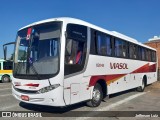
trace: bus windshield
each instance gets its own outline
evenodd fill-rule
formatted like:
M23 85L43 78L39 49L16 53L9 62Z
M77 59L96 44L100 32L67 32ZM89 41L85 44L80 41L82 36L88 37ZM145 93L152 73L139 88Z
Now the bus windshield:
M39 25L32 26L28 28L23 29L18 32L15 50L14 67L13 73L14 77L18 78L31 79L47 79L57 74L59 70L59 63L60 43L61 23L62 22L53 22L51 23L47 23Z

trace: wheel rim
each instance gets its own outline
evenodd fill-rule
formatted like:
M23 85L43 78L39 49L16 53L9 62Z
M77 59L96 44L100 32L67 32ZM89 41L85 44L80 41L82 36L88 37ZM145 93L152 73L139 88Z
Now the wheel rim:
M93 91L93 100L94 102L98 102L100 99L101 94L99 90L97 90L97 89Z
M8 77L4 77L3 81L4 79L4 82L8 82L9 80L9 78Z

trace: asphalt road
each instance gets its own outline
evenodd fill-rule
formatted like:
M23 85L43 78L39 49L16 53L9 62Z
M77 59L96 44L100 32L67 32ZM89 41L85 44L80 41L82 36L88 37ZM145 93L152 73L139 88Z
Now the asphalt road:
M62 119L84 120L88 119L92 120L102 119L106 119L105 115L111 113L120 114L122 117L117 117L115 114L114 117L107 117L107 120L130 120L134 119L139 120L143 119L144 120L148 120L152 119L159 120L156 115L151 117L123 117L125 115L131 114L123 111L135 111L138 115L139 111L160 111L160 81L156 81L158 82L152 84L152 85L147 86L144 92L137 92L133 89L128 91L112 95L110 97L106 102L102 102L100 106L95 108L92 108L88 107L83 103L81 103L64 108L60 108L45 106L36 105L28 104L21 102L17 100L12 96L11 89L11 83L0 83L0 111L9 111L28 112L28 111L41 113L44 115L49 116L53 116L54 117L32 118L24 118L22 119L37 120L45 119L50 120L55 119L59 119L64 120ZM14 120L21 119L23 118L14 117L16 118L3 118L1 117L0 119ZM112 111L121 111L121 113L117 113ZM61 117L56 117L55 116L59 116ZM160 114L159 112L159 116L160 118ZM109 111L106 113L104 112Z

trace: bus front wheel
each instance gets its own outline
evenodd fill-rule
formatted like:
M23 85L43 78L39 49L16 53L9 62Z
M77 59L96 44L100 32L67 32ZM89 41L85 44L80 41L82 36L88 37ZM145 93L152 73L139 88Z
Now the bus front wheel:
M91 107L95 107L99 106L103 98L102 88L100 84L97 83L94 87L92 94L92 99L91 100L87 102L87 105Z
M2 78L2 83L5 83L10 82L10 77L7 75L3 75Z

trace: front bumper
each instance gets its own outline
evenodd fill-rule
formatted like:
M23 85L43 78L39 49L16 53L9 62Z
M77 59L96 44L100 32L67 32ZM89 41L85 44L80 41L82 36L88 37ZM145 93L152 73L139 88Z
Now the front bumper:
M20 101L27 103L42 105L53 106L65 106L65 103L63 97L63 87L61 86L51 91L45 93L37 94L30 94L22 93L18 91L12 86L12 95L17 99ZM21 97L22 95L27 96L29 97L29 101L22 100Z

